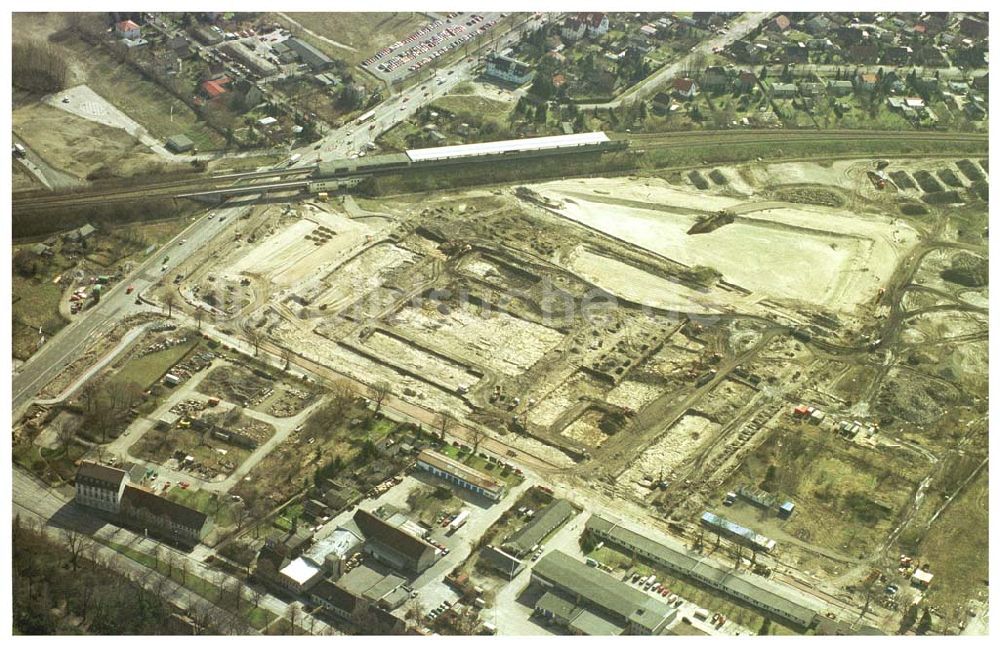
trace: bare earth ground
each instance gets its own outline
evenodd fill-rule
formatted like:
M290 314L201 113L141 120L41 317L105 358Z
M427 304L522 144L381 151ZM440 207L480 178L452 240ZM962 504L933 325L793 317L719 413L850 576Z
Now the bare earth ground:
M290 17L317 34L358 50L354 52L320 42L316 45L332 56L345 60L354 65L371 56L381 49L408 35L430 20L424 14L415 12L352 12L322 13L288 12ZM279 22L283 22L280 17L276 17Z
M36 152L52 166L84 180L88 174L107 164L116 174L127 175L158 162L159 158L125 131L72 115L48 105L39 103L21 107L12 112L13 130Z

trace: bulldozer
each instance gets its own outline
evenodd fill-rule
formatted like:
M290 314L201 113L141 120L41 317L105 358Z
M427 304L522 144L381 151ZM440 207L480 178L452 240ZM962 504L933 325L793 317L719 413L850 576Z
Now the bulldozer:
M874 169L867 170L867 175L869 179L877 189L882 190L887 186L889 180L884 171L889 164L889 161L885 160L876 160L874 163Z

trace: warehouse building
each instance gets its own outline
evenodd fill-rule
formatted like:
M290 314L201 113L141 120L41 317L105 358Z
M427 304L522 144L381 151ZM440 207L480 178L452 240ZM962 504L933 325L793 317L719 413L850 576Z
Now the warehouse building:
M544 556L532 569L531 582L547 590L536 603L535 612L577 634L599 636L627 634L634 635L659 635L676 616L676 611L664 602L658 601L611 576L602 570L588 566L559 551L553 551Z
M436 562L438 558L438 549L420 538L379 518L371 513L359 509L355 512L353 520L365 538L364 551L373 558L393 568L417 573L421 573Z
M571 503L563 499L557 499L538 512L532 520L509 537L503 544L503 548L517 557L523 557L529 553L548 535L559 527L576 513Z
M757 551L764 552L772 552L775 546L775 541L757 533L751 529L709 512L704 512L700 520L700 524L707 529L740 544L744 544Z
M755 575L742 573L723 567L704 557L688 554L684 547L664 537L663 543L652 540L621 525L598 515L593 515L586 524L586 531L600 540L623 549L633 556L640 557L673 573L690 578L711 588L727 594L744 603L774 615L783 621L802 628L807 628L813 625L825 607L821 602L809 596Z
M333 65L333 60L316 48L311 45L296 38L289 38L285 42L290 50L294 51L303 63L307 64L314 72L321 72L329 68Z
M436 451L425 449L418 456L416 463L417 467L449 482L495 501L499 501L505 493L505 485L488 475Z

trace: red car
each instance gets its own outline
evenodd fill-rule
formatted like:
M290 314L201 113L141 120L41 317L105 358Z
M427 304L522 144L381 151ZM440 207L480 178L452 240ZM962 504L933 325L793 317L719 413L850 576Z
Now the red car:
M182 489L186 489L191 486L190 485L190 484L186 482L179 482L179 484L178 484L181 488Z
M135 287L130 285L127 289L126 292L126 294L130 294L133 292L134 288Z

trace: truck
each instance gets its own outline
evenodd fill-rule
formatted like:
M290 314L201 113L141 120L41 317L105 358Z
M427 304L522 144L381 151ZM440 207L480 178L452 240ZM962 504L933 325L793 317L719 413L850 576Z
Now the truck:
M12 148L12 153L15 158L26 158L26 151L24 147L19 143L15 143Z
M450 525L450 530L455 531L462 527L466 522L468 518L469 514L469 510L462 510L452 521Z
M110 277L106 275L102 275L97 277L97 284L102 285L104 285L110 282Z

